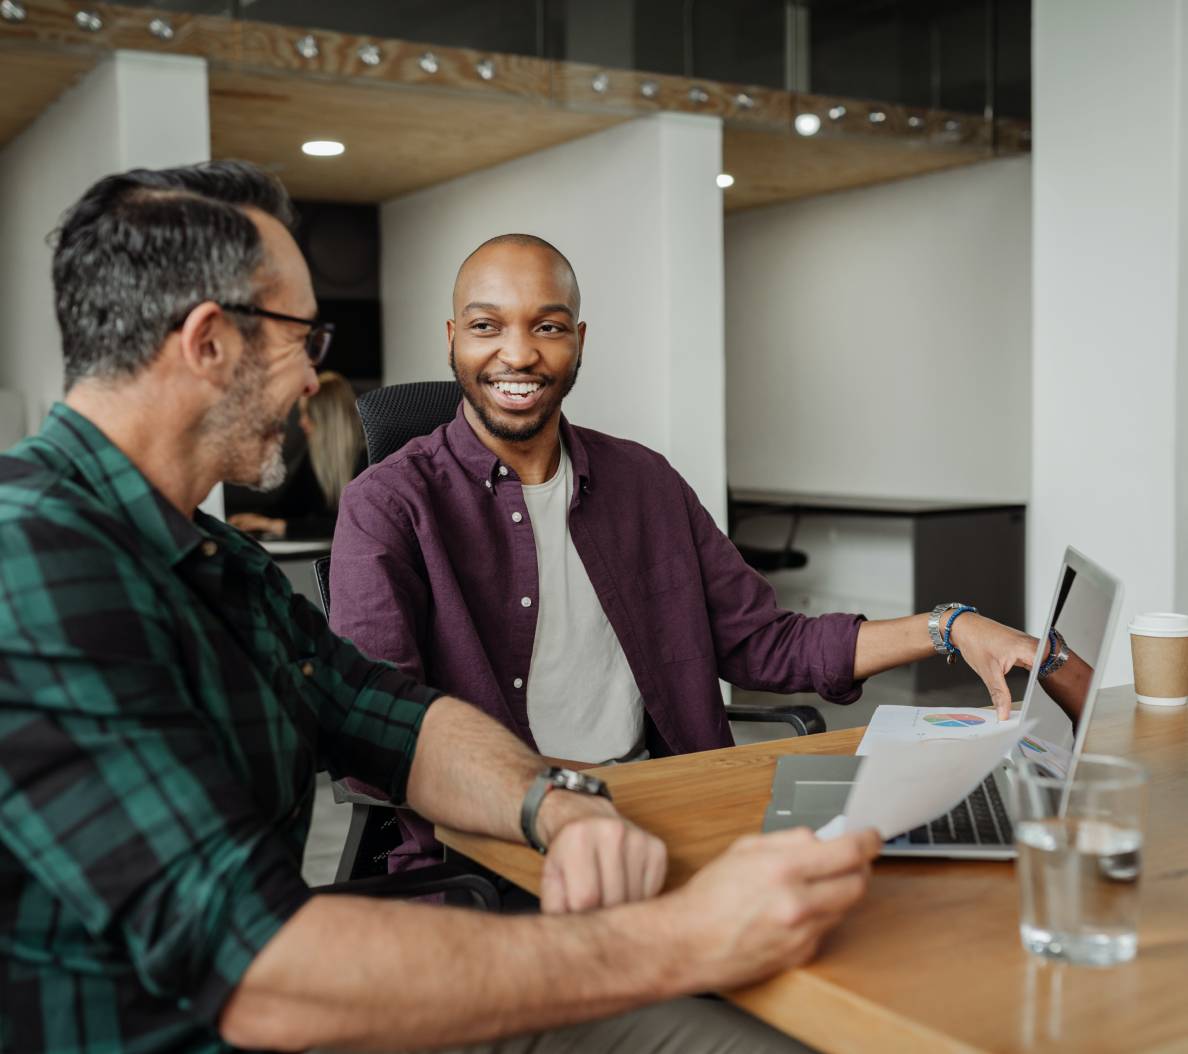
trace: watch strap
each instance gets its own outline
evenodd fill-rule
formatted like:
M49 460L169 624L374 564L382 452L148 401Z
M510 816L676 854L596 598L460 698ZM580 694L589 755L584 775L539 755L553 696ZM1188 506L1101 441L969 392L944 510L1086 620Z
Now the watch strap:
M953 664L956 658L960 656L960 651L952 644L951 637L952 626L957 617L966 613L977 613L978 608L959 602L937 604L930 614L928 620L928 631L935 653L944 657L949 665ZM947 621L944 617L948 614Z
M520 817L521 830L528 845L541 854L547 853L547 847L539 838L536 831L536 820L545 796L556 787L554 777L560 770L556 768L551 768L535 777L523 800Z
M1037 677L1040 680L1044 680L1065 665L1071 656L1063 635L1053 627L1049 632L1049 656L1040 666Z
M928 632L935 651L938 655L945 656L949 655L949 650L944 641L944 632L941 626L942 618L948 611L965 606L959 602L940 603L931 611L928 620Z
M529 787L521 807L520 820L521 830L528 845L543 855L548 849L539 836L535 827L540 808L546 795L552 790L559 789L595 796L601 796L611 801L611 794L605 782L598 778L570 769L552 767L537 776Z

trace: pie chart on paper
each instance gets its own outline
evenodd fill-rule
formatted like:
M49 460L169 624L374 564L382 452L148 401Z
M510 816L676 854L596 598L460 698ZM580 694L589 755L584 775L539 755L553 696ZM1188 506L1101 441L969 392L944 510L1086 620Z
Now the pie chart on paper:
M925 722L938 727L957 728L981 725L985 723L985 718L975 714L958 712L928 714L923 717Z

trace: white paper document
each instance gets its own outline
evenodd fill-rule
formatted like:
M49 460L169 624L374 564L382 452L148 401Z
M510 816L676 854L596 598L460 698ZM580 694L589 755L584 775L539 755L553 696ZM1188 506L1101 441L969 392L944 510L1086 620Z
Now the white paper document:
M993 707L980 708L946 707L914 707L898 705L882 705L877 707L856 752L860 756L873 755L883 744L918 742L937 739L960 740L980 737L994 731L1005 724L1017 725L1019 720L1018 710L1007 722L1000 721Z
M884 839L892 838L944 814L964 799L1002 760L1018 740L1036 724L1032 720L1023 725L1016 719L963 739L930 738L908 742L883 742L875 753L868 755L848 796L844 814L816 831L819 838L826 839L868 827L875 827Z

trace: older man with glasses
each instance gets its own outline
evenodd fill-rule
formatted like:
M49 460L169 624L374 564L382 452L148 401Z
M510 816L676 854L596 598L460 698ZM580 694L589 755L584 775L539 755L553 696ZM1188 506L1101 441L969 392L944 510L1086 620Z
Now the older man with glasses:
M111 176L92 187L64 218L54 253L54 288L65 357L67 393L40 431L0 459L0 1049L64 1054L334 1048L414 1048L483 1043L482 1051L788 1051L788 1040L726 1004L681 997L706 989L736 987L803 961L864 889L878 839L870 832L823 844L806 831L743 840L678 891L657 897L666 873L663 844L620 817L594 780L555 788L541 758L472 706L422 685L335 635L254 542L195 508L219 479L265 488L281 481L280 434L295 401L316 391L315 365L328 349L306 266L288 230L290 203L277 181L248 165L230 163ZM511 917L311 891L299 876L317 768L358 775L435 821L507 839L526 837L547 850L545 881L576 914Z

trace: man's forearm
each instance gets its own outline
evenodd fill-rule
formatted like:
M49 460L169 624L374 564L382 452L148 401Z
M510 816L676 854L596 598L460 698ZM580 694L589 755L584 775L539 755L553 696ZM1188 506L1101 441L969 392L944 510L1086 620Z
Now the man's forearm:
M407 789L407 803L425 818L454 827L515 841L522 840L519 824L520 807L529 785L547 763L498 723L469 704L447 697L435 701L424 718ZM548 839L548 832L563 811L576 808L584 812L613 811L602 800L567 794L549 794L540 810L541 833Z
M1000 719L1009 718L1012 709L1011 694L1004 677L1015 667L1029 668L1034 660L1037 642L1023 633L984 617L972 610L959 617L951 614L943 626L950 632L950 645L984 682ZM860 627L855 650L854 678L860 680L894 667L933 656L936 650L928 630L929 615L920 614L898 619L863 623Z
M854 680L861 680L896 667L933 656L935 652L928 631L928 614L921 614L895 619L863 622L859 630L855 651Z
M696 990L700 980L690 972L681 931L666 903L651 901L579 916L494 917L474 912L340 896L319 896L304 906L257 956L224 1009L219 1031L233 1046L299 1050L320 1044L366 1049L405 1048L469 1043L586 1020Z

